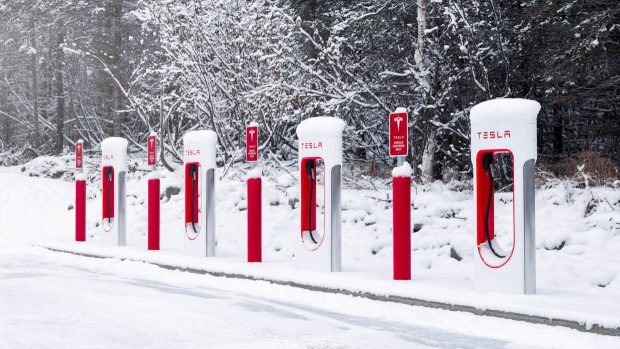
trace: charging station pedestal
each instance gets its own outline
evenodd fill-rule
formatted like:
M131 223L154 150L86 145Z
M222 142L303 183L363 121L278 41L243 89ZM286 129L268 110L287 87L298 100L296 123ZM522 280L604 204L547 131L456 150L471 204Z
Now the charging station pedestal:
M214 199L215 191L216 146L217 140L216 133L210 130L202 130L187 132L183 138L184 147L185 207L185 226L184 249L186 255L213 257L215 253L215 203Z
M103 237L104 242L111 245L125 246L127 242L126 234L127 230L126 211L126 186L127 164L127 149L128 143L126 139L118 137L105 138L101 143L102 159L102 192L103 213L102 217Z
M299 142L300 173L301 245L297 254L302 267L311 269L335 272L341 271L341 178L342 156L342 135L345 125L343 120L331 117L314 117L303 121L298 125L296 131Z
M480 103L471 109L471 159L473 164L475 205L476 209L476 248L474 254L474 283L476 291L521 294L534 294L536 290L535 261L535 186L534 168L537 156L537 136L536 121L540 106L538 102L522 99L508 99L500 98ZM496 234L500 218L502 222L506 217L498 217L496 222L495 192L493 164L500 154L512 160L503 162L504 168L512 168L512 173L508 177L512 177L512 225L508 224L505 235L501 238Z

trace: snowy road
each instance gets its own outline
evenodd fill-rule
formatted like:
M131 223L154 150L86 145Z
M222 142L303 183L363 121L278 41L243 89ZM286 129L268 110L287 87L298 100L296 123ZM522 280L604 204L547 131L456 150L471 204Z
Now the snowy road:
M56 347L79 348L239 348L251 346L255 348L492 348L573 347L612 347L618 344L617 338L581 333L571 330L439 310L393 304L340 295L326 294L254 281L225 279L166 270L142 263L94 259L52 252L37 248L29 247L0 254L0 348L37 348Z
M249 345L262 348L355 347L376 347L384 344L389 347L492 348L504 347L505 342L471 336L379 318L350 315L313 306L313 302L321 303L332 296L246 281L232 283L244 289L240 291L225 288L228 281L164 271L151 270L151 272L167 274L160 280L132 278L111 271L120 268L133 268L137 274L142 269L157 269L134 263L95 261L66 256L20 255L1 258L0 264L0 347L46 347L53 343L62 343L62 347L112 347L116 348L157 347L176 348L204 346L237 348ZM300 297L301 302L289 302L278 297L280 292L286 292L292 297ZM170 276L186 278L173 283L164 280ZM202 279L203 286L188 284L191 279ZM96 264L108 264L102 268ZM359 299L356 303L367 303Z

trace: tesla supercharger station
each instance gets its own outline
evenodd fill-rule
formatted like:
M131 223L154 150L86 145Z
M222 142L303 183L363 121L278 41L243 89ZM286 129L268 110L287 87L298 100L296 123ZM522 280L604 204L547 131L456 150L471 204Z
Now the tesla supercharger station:
M312 269L336 272L341 270L341 178L342 156L342 134L345 124L343 120L331 117L314 117L303 121L298 125L296 130L299 142L300 184L301 246L298 255L302 267Z
M76 158L75 162L76 166L75 183L76 187L75 220L76 227L75 236L75 241L86 241L86 181L87 177L84 172L83 155L83 140L79 139L75 146Z
M207 130L187 132L183 137L184 147L185 205L185 226L184 249L187 255L211 257L215 255L215 220L214 191L216 160L216 149L217 137L214 131Z
M476 217L476 248L474 256L474 279L475 289L479 291L525 294L532 294L536 293L535 260L535 184L534 169L537 156L537 136L536 121L540 106L538 102L522 99L506 99L500 98L480 103L471 109L471 159L473 164ZM495 198L496 192L494 179L499 176L498 166L493 166L501 156L503 160L503 168L513 168L507 177L512 178L512 209L504 210L504 216L499 216L496 212Z
M126 212L126 186L127 164L127 149L128 143L126 139L118 137L105 138L101 143L102 159L102 209L103 213L102 217L103 241L108 244L122 246L126 245L126 233L127 229Z

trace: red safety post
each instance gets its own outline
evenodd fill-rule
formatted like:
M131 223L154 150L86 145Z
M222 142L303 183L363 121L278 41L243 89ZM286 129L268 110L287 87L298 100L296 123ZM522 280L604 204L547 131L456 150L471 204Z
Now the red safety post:
M148 250L160 250L160 181L157 175L157 171L156 166L157 162L156 147L156 135L152 133L148 138L148 155L147 153L148 166L151 167L151 172L150 177L148 180Z
M247 188L248 236L248 262L262 262L262 220L261 201L262 181L260 177L258 178L248 178L247 183Z
M76 145L76 175L75 188L76 192L75 207L75 241L86 241L86 179L83 170L83 141L79 139Z
M148 250L160 250L160 180L156 178L148 180Z
M247 242L247 250L248 262L262 262L262 208L261 210L262 197L261 193L262 189L261 170L257 167L259 146L258 139L258 133L259 129L257 123L250 123L246 128L246 161L252 163L253 169L248 173L247 180L247 229L248 233Z
M86 241L86 180L76 180L76 203L75 207L76 211L76 215L75 222L76 226L75 237L76 241Z
M411 166L404 160L408 153L408 114L405 108L397 108L394 112L389 115L389 148L391 157L396 157L398 161L398 166L393 171L393 273L394 280L411 280L411 227L410 205L411 199Z
M400 177L393 176L393 244L394 280L411 280L411 226L410 203L411 197L410 193L411 185L411 181L409 176L404 177Z

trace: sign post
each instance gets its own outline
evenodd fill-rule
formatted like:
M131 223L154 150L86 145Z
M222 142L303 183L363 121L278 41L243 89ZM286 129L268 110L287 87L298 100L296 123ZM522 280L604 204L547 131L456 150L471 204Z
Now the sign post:
M79 139L76 144L75 147L76 160L75 158L76 168L76 182L75 180L76 188L76 201L75 206L76 211L75 225L76 223L75 240L78 241L86 241L86 177L84 173L83 162L83 140Z
M261 170L257 167L259 147L258 136L259 127L257 123L250 123L246 128L246 161L252 163L252 170L248 172L247 179L247 212L248 216L247 225L248 233L247 248L248 262L262 262L262 231L261 190L262 185Z
M151 169L151 173L148 180L148 240L148 250L160 250L160 180L159 180L156 166L157 164L157 136L155 133L151 133L147 139L147 161L148 165Z
M398 165L393 171L393 261L394 265L393 276L395 280L411 280L411 227L410 207L411 199L411 166L403 160L408 154L408 115L406 109L399 108L389 115L389 151L391 157L397 157L398 161Z

